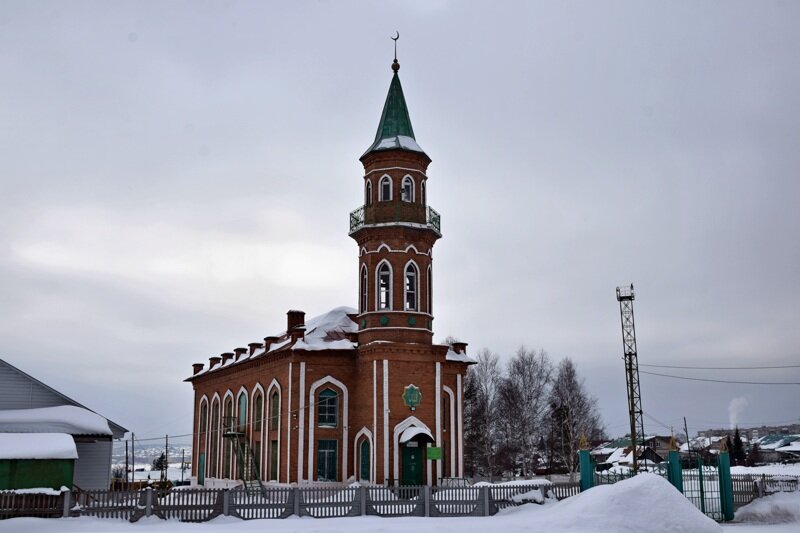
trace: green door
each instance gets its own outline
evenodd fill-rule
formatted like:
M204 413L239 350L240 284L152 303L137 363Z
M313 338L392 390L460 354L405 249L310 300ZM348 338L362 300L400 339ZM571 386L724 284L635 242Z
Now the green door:
M198 473L198 485L204 485L205 477L205 452L199 454Z
M413 485L417 486L422 485L422 467L423 461L422 459L423 449L417 445L417 443L412 441L404 445L402 449L402 474L401 485Z
M369 443L366 439L361 443L360 450L361 457L360 468L360 479L366 481L370 481L370 447Z

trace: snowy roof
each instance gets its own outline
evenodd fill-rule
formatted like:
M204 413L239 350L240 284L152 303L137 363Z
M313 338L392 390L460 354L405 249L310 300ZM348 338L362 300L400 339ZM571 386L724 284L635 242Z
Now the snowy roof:
M403 135L398 135L387 138L383 138L371 148L371 151L397 149L402 149L424 153L423 149L418 145L414 138Z
M760 449L765 450L775 450L787 446L796 441L800 440L800 435L776 435L767 435L761 438L756 441Z
M0 433L0 459L77 459L78 455L74 441L70 434L59 433Z
M113 435L108 423L104 417L81 407L65 405L61 406L31 409L0 410L0 433L65 433L73 435Z
M304 336L293 342L290 333L285 331L275 336L279 340L271 344L268 349L262 349L250 355L246 354L237 358L233 357L223 364L218 364L211 368L206 367L195 375L188 377L187 381L210 372L240 364L252 359L266 357L273 353L291 350L318 351L327 350L352 350L358 345L347 338L347 333L358 333L358 326L349 316L357 313L357 309L345 306L341 306L305 321L305 329Z
M471 364L478 363L475 359L465 353L461 353L457 352L450 348L446 355L446 361L454 361L467 363Z
M403 431L399 438L399 443L403 444L414 438L419 435L424 435L428 437L433 441L435 441L430 431L425 428L412 426L408 428Z

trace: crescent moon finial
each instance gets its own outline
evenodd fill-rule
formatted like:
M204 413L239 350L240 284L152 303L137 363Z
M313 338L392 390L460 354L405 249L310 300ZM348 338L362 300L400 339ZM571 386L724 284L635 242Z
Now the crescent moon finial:
M399 31L396 30L396 36L390 38L394 41L394 61L392 65L392 70L396 73L399 69L399 64L397 60L397 41L399 38Z

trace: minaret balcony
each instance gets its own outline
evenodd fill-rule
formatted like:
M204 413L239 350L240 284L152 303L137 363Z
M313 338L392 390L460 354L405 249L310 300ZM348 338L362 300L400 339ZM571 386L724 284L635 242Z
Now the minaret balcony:
M350 213L350 235L367 226L379 226L403 223L412 226L421 227L433 230L441 238L441 215L431 207L408 202L379 202L368 206L361 206Z

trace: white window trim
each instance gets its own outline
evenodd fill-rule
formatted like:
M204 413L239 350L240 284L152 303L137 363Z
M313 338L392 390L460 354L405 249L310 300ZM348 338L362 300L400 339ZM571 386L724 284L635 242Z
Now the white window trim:
M448 405L449 407L449 414L450 428L448 428L450 444L450 474L453 478L457 472L456 465L456 442L457 438L455 408L455 398L453 390L449 387L443 384L442 389L449 397Z
M379 202L386 202L392 200L393 192L393 181L390 175L384 174L380 179L378 183L379 192L378 192ZM383 186L384 180L388 180L389 186L389 197L384 199L383 190Z
M265 408L267 404L263 387L258 381L250 392L250 405L252 406L250 409L250 427L252 428L250 441L252 450L252 446L255 441L255 435L254 431L255 425L255 398L260 392L262 401L262 413L261 428L259 431L261 437L260 441L262 445L261 456L258 458L260 471L259 473L260 479L263 479L265 471L263 457L264 429L264 420Z
M342 414L342 480L348 479L347 463L348 447L348 407L349 393L345 384L332 376L328 375L314 382L310 387L308 399L312 413L314 410L314 396L317 389L326 384L331 384L340 389L343 397ZM314 453L315 449L314 432L316 424L311 419L309 424L308 435L309 448L307 457L308 461L307 470L309 482L314 479Z
M363 435L370 445L370 476L369 483L375 483L374 444L372 431L370 431L367 427L363 427L355 436L353 441L354 445L353 452L354 476L358 480L360 472L360 468L361 464L358 460L358 454L360 453L359 440Z
M420 279L419 281L420 271L419 267L414 260L409 260L404 267L403 272L403 311L419 311L420 305ZM413 265L416 273L415 278L415 285L414 289L415 299L415 306L412 308L406 308L408 291L407 289L406 278L407 272L410 265Z
M372 205L372 187L371 180L367 178L365 188L365 205L368 206Z
M219 407L219 411L220 415L218 421L216 432L212 430L211 426L209 422L209 429L207 435L206 451L210 452L212 433L220 437L221 432L222 416L222 403L219 395L216 391L211 401L211 409L209 412L209 421L213 419L213 410L215 402ZM214 475L206 477L216 478L217 472L217 465L210 465L207 461L206 472L208 474L210 466ZM215 462L219 464L219 448L217 448L218 455ZM212 457L208 457L209 461Z
M401 200L405 202L411 203L415 203L415 184L413 179L409 174L403 177L401 184ZM411 187L410 188L410 198L404 200L403 196L405 189L407 183L410 183Z
M381 311L391 311L393 308L393 271L391 263L384 259L378 263L375 272L375 285L376 289L375 294L375 308L376 312ZM381 308L380 303L380 297L381 293L380 284L380 275L383 263L387 265L389 269L389 281L388 308Z
M366 264L362 264L361 273L359 281L359 287L362 293L360 296L359 303L361 308L360 310L362 314L368 311L368 297L369 293L368 288L368 270Z
M280 384L274 377L264 395L264 415L266 415L268 405L270 409L269 417L264 416L265 420L271 421L271 400L274 388L278 394L278 423L277 434L278 448L277 452L278 456L277 465L276 481L280 482L282 442L281 440L282 424L282 392ZM263 475L267 475L267 468L266 464L267 450L270 444L264 444L270 440L262 438L262 456L265 458L261 461L264 466L263 471ZM262 423L262 432L267 430L267 436L269 430L268 426L270 422Z

